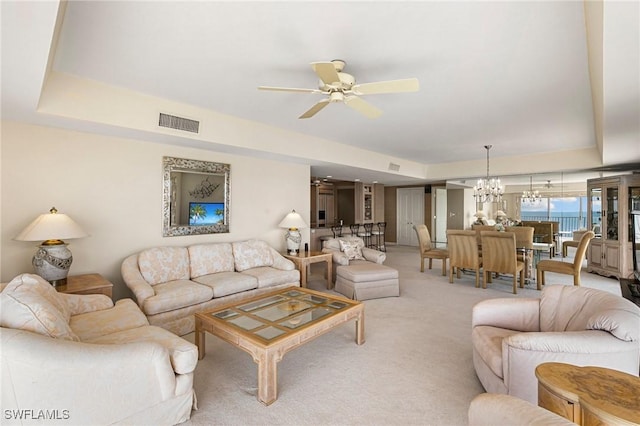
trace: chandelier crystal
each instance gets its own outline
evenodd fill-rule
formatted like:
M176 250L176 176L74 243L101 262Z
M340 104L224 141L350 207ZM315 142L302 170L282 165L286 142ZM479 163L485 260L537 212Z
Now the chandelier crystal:
M541 195L538 190L533 191L532 182L532 176L530 176L530 189L527 191L523 191L522 197L522 201L528 204L534 205L539 203L541 199Z
M475 199L477 203L495 202L501 202L504 189L499 178L489 178L489 151L492 147L492 145L485 145L484 147L487 152L487 172L486 177L482 179L478 179L477 184L473 187Z

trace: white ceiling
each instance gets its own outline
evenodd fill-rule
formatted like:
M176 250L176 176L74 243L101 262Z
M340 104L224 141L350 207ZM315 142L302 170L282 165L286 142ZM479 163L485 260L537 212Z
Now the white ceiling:
M52 71L245 119L425 165L424 182L451 177L451 171L433 166L449 163L457 166L457 178L483 175L486 154L483 145L492 144L491 161L502 161L501 174L532 173L520 158L564 151L569 157L588 150L598 154L600 165L640 161L640 118L617 121L608 116L607 105L623 105L640 114L639 55L638 20L629 19L617 26L614 40L607 36L607 19L639 12L638 2L623 2L608 16L605 3L604 34L599 34L602 59L624 57L632 70L617 72L615 78L631 80L612 95L606 94L606 77L590 76L589 54L596 58L588 47L584 8L582 1L411 2L405 1L242 2L76 1L67 3L57 46L54 40L53 59L47 58L56 22L56 2L2 2L2 104L4 117L86 130L87 123L36 114L34 108L43 83L36 73L48 60ZM332 104L309 120L296 118L320 99L322 95L258 91L258 85L316 88L318 82L309 62L345 59L347 71L360 83L416 77L420 80L420 92L366 96L366 100L385 112L376 120L367 119L343 104ZM379 168L353 167L337 157L332 163L307 157L313 177L331 174L340 179L378 180L389 185L421 180L398 173L386 173ZM601 115L625 131L605 127L604 148L598 147L597 118ZM592 86L605 90L605 100L596 98L595 113ZM574 161L573 169L594 167L593 161ZM553 172L539 161L535 171ZM119 130L97 126L95 131L107 133Z

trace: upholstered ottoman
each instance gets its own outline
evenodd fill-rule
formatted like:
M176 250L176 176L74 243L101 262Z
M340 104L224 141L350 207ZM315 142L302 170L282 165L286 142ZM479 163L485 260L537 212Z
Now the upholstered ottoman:
M365 262L346 266L338 266L336 270L336 277L335 290L349 298L356 300L363 300L386 297L399 296L399 286L398 271L390 267L383 265L369 262Z

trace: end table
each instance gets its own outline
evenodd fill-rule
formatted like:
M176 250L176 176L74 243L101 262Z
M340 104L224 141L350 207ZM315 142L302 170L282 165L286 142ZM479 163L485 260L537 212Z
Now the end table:
M82 275L68 276L66 285L56 286L55 288L58 292L70 294L104 294L111 298L112 298L112 290L113 284L99 274L84 274Z
M301 277L301 287L307 288L307 279L309 271L309 267L311 263L326 262L327 264L326 274L327 280L327 289L331 289L333 287L332 276L332 259L333 255L330 253L325 253L318 251L312 251L306 252L302 251L295 255L291 255L287 253L283 253L284 257L294 262L294 263L299 270Z

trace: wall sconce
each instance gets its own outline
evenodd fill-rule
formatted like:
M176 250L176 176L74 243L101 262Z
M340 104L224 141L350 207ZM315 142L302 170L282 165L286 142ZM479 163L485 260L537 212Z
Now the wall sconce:
M19 241L43 241L34 256L32 261L36 274L47 280L54 286L65 285L67 276L73 259L71 253L63 239L73 239L85 237L89 235L81 229L79 225L66 215L58 213L53 206L47 214L42 214L27 226L15 239Z
M301 240L301 235L298 229L306 228L307 226L302 217L293 209L280 223L278 226L282 228L288 228L288 231L285 237L287 244L287 250L290 255L296 255L299 251Z

